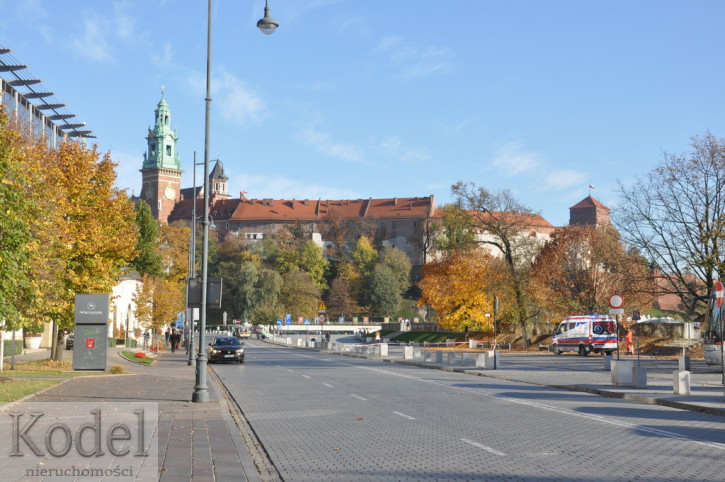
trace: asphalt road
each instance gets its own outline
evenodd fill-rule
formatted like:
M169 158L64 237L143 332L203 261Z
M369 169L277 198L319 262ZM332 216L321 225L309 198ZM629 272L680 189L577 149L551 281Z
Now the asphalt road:
M212 366L238 404L284 480L378 481L393 480L725 480L725 418L527 384L274 346L252 340L247 343L246 363ZM507 359L507 363L528 364L533 371L542 363L563 368L568 364L601 364L601 359L564 356L535 357L523 355ZM540 367L542 375L552 368Z

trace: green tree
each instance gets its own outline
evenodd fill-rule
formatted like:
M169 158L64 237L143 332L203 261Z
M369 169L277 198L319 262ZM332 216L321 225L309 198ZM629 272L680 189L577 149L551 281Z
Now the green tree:
M432 243L436 250L446 253L451 253L455 251L464 251L477 245L475 234L475 225L473 219L470 214L454 204L449 204L443 207L442 228L442 232L436 234Z
M19 132L7 127L7 117L4 110L0 109L0 208L0 272L0 320L4 320L12 328L19 319L22 306L35 299L31 281L31 263L33 251L31 228L31 216L35 217L39 211L34 205L32 199L27 196L26 187L31 184L30 173L26 168L26 164L20 161L19 157L23 155L21 147L23 139Z
M410 279L412 266L409 258L403 251L397 248L385 248L380 256L380 263L390 268L394 274L398 285L398 291L401 296L406 293L410 286Z
M280 296L280 302L286 311L294 316L315 317L321 296L321 291L309 274L299 271L291 271L283 275L283 284Z
M369 280L368 292L370 309L374 315L381 316L394 316L400 305L402 300L400 293L399 282L395 272L389 266L382 264L377 264L374 268Z
M378 253L372 245L369 238L361 235L351 253L351 258L357 269L364 278L371 274L378 259Z
M160 276L162 271L161 256L157 251L157 247L159 230L158 222L153 217L150 206L143 200L140 200L137 207L136 214L136 222L139 234L136 249L138 254L131 264L132 268L142 275L148 274L156 277Z

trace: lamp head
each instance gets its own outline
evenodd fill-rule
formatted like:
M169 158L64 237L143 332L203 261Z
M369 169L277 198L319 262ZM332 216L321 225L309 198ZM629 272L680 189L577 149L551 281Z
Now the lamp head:
M276 28L279 26L278 22L269 15L270 10L268 6L267 0L265 3L264 16L262 19L258 20L257 25L261 32L267 35L270 35L275 32Z

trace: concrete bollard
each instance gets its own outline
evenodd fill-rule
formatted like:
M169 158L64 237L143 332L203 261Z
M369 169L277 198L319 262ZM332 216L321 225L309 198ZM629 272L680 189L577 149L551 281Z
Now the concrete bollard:
M316 346L316 342L314 341L310 341L309 343L309 347L311 348L315 348Z
M469 340L469 347L470 349L474 349L477 348L477 340Z
M678 365L679 371L686 371L690 372L691 370L690 357L685 355L678 357Z
M422 353L421 349L414 347L413 354L413 358L416 359L421 359L422 357Z
M443 363L443 352L441 351L435 351L435 362L438 363Z
M691 375L690 371L674 370L673 373L673 390L674 394L681 395L691 395L690 388Z
M610 354L608 354L604 356L604 370L607 371L611 371L611 365L613 358L614 357Z
M485 353L481 353L476 355L476 367L479 368L486 368L486 364L487 356Z
M640 366L634 366L632 370L632 386L636 388L647 388L647 368Z
M386 343L382 343L380 346L380 356L385 357L389 356L388 355L388 344Z
M403 351L404 359L407 360L412 359L413 357L413 347L411 346L405 346L403 347Z
M633 364L633 360L612 360L611 365L611 370L612 384L615 386L632 386Z
M456 363L456 353L452 352L449 352L448 355L448 364L453 365L457 364Z
M424 361L426 362L430 362L432 358L432 355L431 350L425 350L423 351Z
M492 350L489 350L484 353L485 359L485 368L490 369L495 369L500 368L500 352Z

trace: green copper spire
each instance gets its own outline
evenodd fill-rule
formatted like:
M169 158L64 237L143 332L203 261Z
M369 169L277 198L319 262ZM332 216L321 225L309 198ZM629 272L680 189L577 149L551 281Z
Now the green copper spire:
M156 168L165 168L181 170L180 158L177 149L178 137L175 130L171 128L171 113L164 96L165 92L162 86L162 96L155 110L155 124L153 130L149 129L147 140L148 149L144 156L143 169Z

